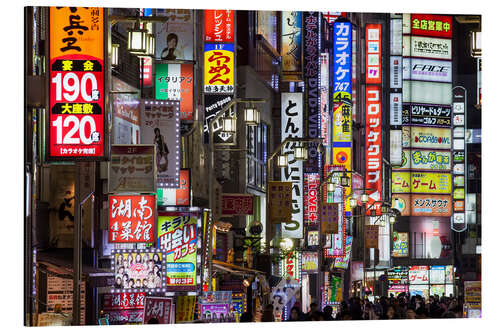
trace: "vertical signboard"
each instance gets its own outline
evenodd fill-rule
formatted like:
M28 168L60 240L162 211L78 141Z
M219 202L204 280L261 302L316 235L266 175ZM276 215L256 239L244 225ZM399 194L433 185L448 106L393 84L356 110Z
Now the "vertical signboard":
M179 101L171 101L143 100L141 104L141 144L155 144L155 158L157 174L157 182L158 188L177 188L179 185L179 173L180 167L179 158L180 124Z
M307 132L305 136L312 138L319 138L321 125L320 102L320 72L319 61L321 41L320 40L320 16L319 12L312 12L308 11L303 13L303 17L304 37L303 41L304 45L304 84L305 90L304 97L305 115ZM304 168L305 172L310 173L318 172L321 158L318 152L316 143L308 143L308 159L304 163Z
M234 44L212 44L206 43L204 47L204 92L211 94L220 93L225 94L230 93L234 93L235 59L235 49Z
M158 9L156 15L161 16L166 18L166 22L155 23L155 41L156 45L155 49L155 58L157 59L173 61L184 60L193 60L193 56L194 42L193 43L194 34L193 25L194 11L189 9L165 9L161 13Z
M280 223L284 221L291 221L292 217L292 182L277 182L273 181L268 184L269 201L270 211L270 219L271 223Z
M367 24L366 27L366 84L381 84L381 24Z
M304 205L305 213L304 211L305 222L310 225L317 225L318 221L319 207L319 198L320 174L304 174Z
M181 120L193 120L193 89L194 85L193 72L193 64L155 64L155 98L158 100L180 100L180 114Z
M49 24L50 35L49 66L49 93L50 97L48 134L48 157L67 160L100 159L105 156L105 112L104 101L105 95L104 76L104 9L97 7L50 7Z
M190 169L180 169L180 175L179 188L159 188L157 191L157 199L158 205L175 206L190 206L191 190L191 174Z
M283 148L282 154L288 155L288 166L282 169L282 181L293 183L292 188L292 220L282 223L282 238L303 238L303 162L295 159L294 154L295 143L288 143ZM281 116L281 140L283 141L289 138L300 137L304 137L302 93L282 93L281 98L282 105Z
M164 324L173 324L174 303L172 298L158 297L152 297L148 296L146 299L144 309L143 324L149 324L153 323ZM152 321L154 318L154 322Z
M283 11L281 17L281 45L282 67L283 74L286 76L286 72L301 72L302 66L302 11Z
M233 10L227 10L220 9L216 10L205 10L205 16L204 14L205 22L205 30L204 28L205 35L204 42L214 42L212 43L226 42L230 43L234 42L234 25L235 19Z
M119 291L130 289L129 291L154 291L158 292L165 287L165 281L164 277L165 267L164 257L162 252L155 249L149 250L112 250L113 259L111 265L115 278L114 290Z
M108 171L108 193L129 192L148 193L155 192L156 188L156 180L155 145L112 145L111 150L111 159Z
M382 186L382 144L381 136L382 138L381 95L381 91L380 86L366 86L366 168L367 172L365 181L367 188L372 190L372 192L369 196L369 200L367 204L367 209L366 213L369 215L371 214L370 210L375 210L377 216L380 216L380 203L374 203L381 200Z
M453 20L452 16L446 16L430 14L411 14L411 34L413 35L426 36L448 38L452 38L452 24Z
M467 228L467 224L465 211L464 207L467 207L466 201L467 185L467 175L466 168L467 154L465 142L465 135L467 103L467 92L465 88L461 86L455 86L453 89L453 97L452 136L453 168L452 174L453 180L453 213L451 219L451 229L457 232L464 232Z
M333 26L333 101L332 105L333 109L332 129L333 135L332 143L333 149L333 164L341 166L345 171L351 171L352 133L351 125L352 111L352 103L351 94L352 90L351 81L352 65L351 46L352 31L350 22L335 22ZM350 217L350 203L347 201L345 209L346 215ZM350 194L351 186L346 187L346 196ZM350 178L350 173L345 174Z
M158 217L158 242L159 248L165 250L166 264L166 286L171 290L178 290L189 291L196 290L197 282L196 273L197 275L197 262L198 218L196 215L185 213L160 213Z

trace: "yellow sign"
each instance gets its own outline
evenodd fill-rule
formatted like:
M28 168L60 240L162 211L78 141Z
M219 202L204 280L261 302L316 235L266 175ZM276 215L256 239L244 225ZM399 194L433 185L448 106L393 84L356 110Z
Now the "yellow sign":
M347 171L351 171L351 148L337 147L333 147L333 165L337 166L341 166ZM349 179L350 186L344 187L345 193L345 199L351 194L351 173L347 172L346 175ZM345 200L345 212L351 212L351 208L349 200ZM340 179L341 173L337 173L332 176L332 180L336 180L340 185Z
M397 172L392 172L392 193L444 193L446 194L451 193L452 178L450 173L441 173Z
M234 93L234 44L205 44L204 63L204 93Z

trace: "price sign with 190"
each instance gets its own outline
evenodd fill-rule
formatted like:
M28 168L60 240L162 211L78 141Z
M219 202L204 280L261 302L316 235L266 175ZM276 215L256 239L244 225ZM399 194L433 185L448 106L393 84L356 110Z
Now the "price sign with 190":
M95 58L74 55L70 58L66 57L53 60L51 64L50 89L50 155L56 157L94 157L103 156L104 149L104 113L103 102L104 98L103 79L103 68L102 61Z

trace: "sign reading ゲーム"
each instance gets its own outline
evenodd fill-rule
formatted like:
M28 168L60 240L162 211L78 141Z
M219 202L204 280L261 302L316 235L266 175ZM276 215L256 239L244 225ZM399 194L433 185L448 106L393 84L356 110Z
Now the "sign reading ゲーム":
M104 129L105 110L104 105L104 21L103 8L93 7L50 7L50 70L50 98L48 136L48 156L66 159L103 157L105 136Z

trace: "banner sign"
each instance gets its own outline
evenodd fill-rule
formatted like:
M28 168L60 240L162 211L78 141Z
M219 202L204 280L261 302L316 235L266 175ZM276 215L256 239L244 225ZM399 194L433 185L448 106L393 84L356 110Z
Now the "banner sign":
M378 249L379 225L365 225L365 249L368 248L373 248Z
M194 83L193 68L193 64L161 64L159 63L155 65L155 98L158 100L180 100L180 110L181 120L193 120L193 89Z
M447 173L435 173L423 172L419 173L415 172L392 172L392 193L425 193L438 194L440 193L447 194L451 193L451 189L452 183L451 174Z
M316 252L303 252L301 256L301 263L302 271L305 272L310 272L314 273L317 272L318 268L318 253Z
M173 322L174 307L172 298L155 297L147 296L144 311L143 324L149 324L151 319L156 319L158 324L172 324Z
M336 268L347 269L348 267L351 254L353 237L351 236L347 236L346 239L346 245L345 254L343 257L339 258L335 258L334 268L335 267Z
M205 44L204 49L204 93L212 94L223 93L223 94L234 93L235 85L234 87L235 65L235 49L234 44Z
M179 188L164 188L166 189L159 188L157 191L157 205L174 206L190 206L191 190L191 176L190 169L180 169L180 175Z
M382 39L381 32L381 24L366 24L366 84L381 84L381 40Z
M165 282L164 275L166 270L165 265L164 254L160 251L154 250L112 250L113 259L112 263L112 267L115 277L115 282L114 286L117 290L130 289L141 291L153 290L158 291L165 288Z
M407 232L398 232L394 231L393 234L392 245L393 243L392 250L392 256L395 257L408 257L409 253L409 249L408 234Z
M403 124L409 124L419 126L436 126L450 127L451 123L451 106L445 106L422 104L412 104L404 103L403 106L403 112L404 118Z
M404 149L402 157L403 161L401 167L393 167L394 169L401 170L411 169L415 170L442 171L451 171L451 151L435 150L413 149Z
M50 83L49 88L50 105L49 103L48 150L48 156L69 160L95 159L104 157L105 127L105 107L104 99L105 95L104 78L104 36L105 32L104 17L104 9L97 7L50 7L49 24L50 37L49 72Z
M311 174L304 174L304 212L305 222L310 225L317 225L318 221L319 205L319 193L320 179L320 175L316 173Z
M283 11L281 17L281 25L282 29L281 40L282 72L301 72L302 56L302 11Z
M376 210L376 215L381 216L380 204L373 204L377 201L380 201L382 190L382 142L381 91L380 86L366 86L366 169L367 171L365 185L366 183L366 187L375 191L369 196L367 207L374 206L371 208ZM370 215L370 210L367 210L365 214Z
M224 193L222 195L221 216L249 215L253 215L254 211L253 209L254 203L254 196L250 194L232 194Z
M437 37L448 38L452 38L452 23L453 19L452 16L447 16L428 14L411 14L411 34L416 35Z
M146 144L154 144L156 147L156 158L155 158L157 174L157 182L158 188L177 188L179 185L179 149L180 135L179 128L180 124L179 101L170 101L142 100L141 105L141 143Z
M414 148L442 149L451 149L451 128L438 128L422 127L412 126L411 129L411 147ZM405 131L403 126L403 143L404 141L404 135ZM404 143L402 147L405 147Z
M270 181L268 187L270 201L268 204L270 207L270 219L272 223L281 223L284 221L290 221L292 218L292 182L282 182Z
M150 243L154 241L154 229L156 200L155 195L109 195L109 224L108 243Z
M159 248L166 250L166 274L167 288L172 289L192 290L186 287L192 287L196 288L197 282L196 278L197 270L197 241L198 237L197 226L198 218L196 215L187 213L160 213L158 217L158 242Z
M164 9L162 13L157 10L156 16L166 17L166 21L164 22L155 23L155 58L157 59L173 61L184 60L193 60L194 32L193 24L194 20L194 11L189 9Z
M204 14L205 23L205 27L204 31L205 35L205 42L234 42L235 18L233 10L224 10L220 9L218 10L205 10L205 16Z
M108 173L108 193L129 192L148 193L155 192L156 186L156 182L155 175L156 171L155 154L155 145L112 145L111 150L111 158Z
M321 208L321 229L322 233L327 234L334 234L338 233L338 227L339 207L338 209L339 204L333 203L322 203Z
M428 81L439 82L445 82L452 83L452 61L435 60L416 58L405 58L403 60L403 73L402 78L405 80Z
M307 138L320 138L321 120L320 108L321 102L320 97L320 69L319 65L320 51L320 12L303 12L303 26L305 31L303 40L304 62L304 101L307 129ZM321 158L318 152L316 143L308 143L308 159L303 163L304 171L308 173L318 172Z
M282 238L303 238L303 162L293 158L296 143L289 143L283 147L283 154L289 156L288 166L282 169L281 179L285 182L292 182L292 216L291 220L282 221ZM285 141L287 138L304 137L302 93L281 93L281 100L282 105L281 114L281 141ZM293 160L289 157L292 156Z
M403 56L411 57L426 58L438 59L447 60L451 60L452 56L452 43L451 39L442 39L425 37L413 36L403 36L403 41L404 45L403 50Z
M145 292L123 292L119 293L107 293L103 295L103 310L131 310L136 309L140 310L144 309L144 305L146 294Z
M211 95L205 94L204 97L205 112L204 131L204 143L209 144L209 126L211 119L216 117L221 110L233 99L233 95L221 94L215 95ZM236 144L236 134L232 134L224 132L222 132L222 118L217 123L213 124L214 128L213 135L214 145L232 145ZM230 108L224 115L226 117L235 117L236 115L234 108Z

